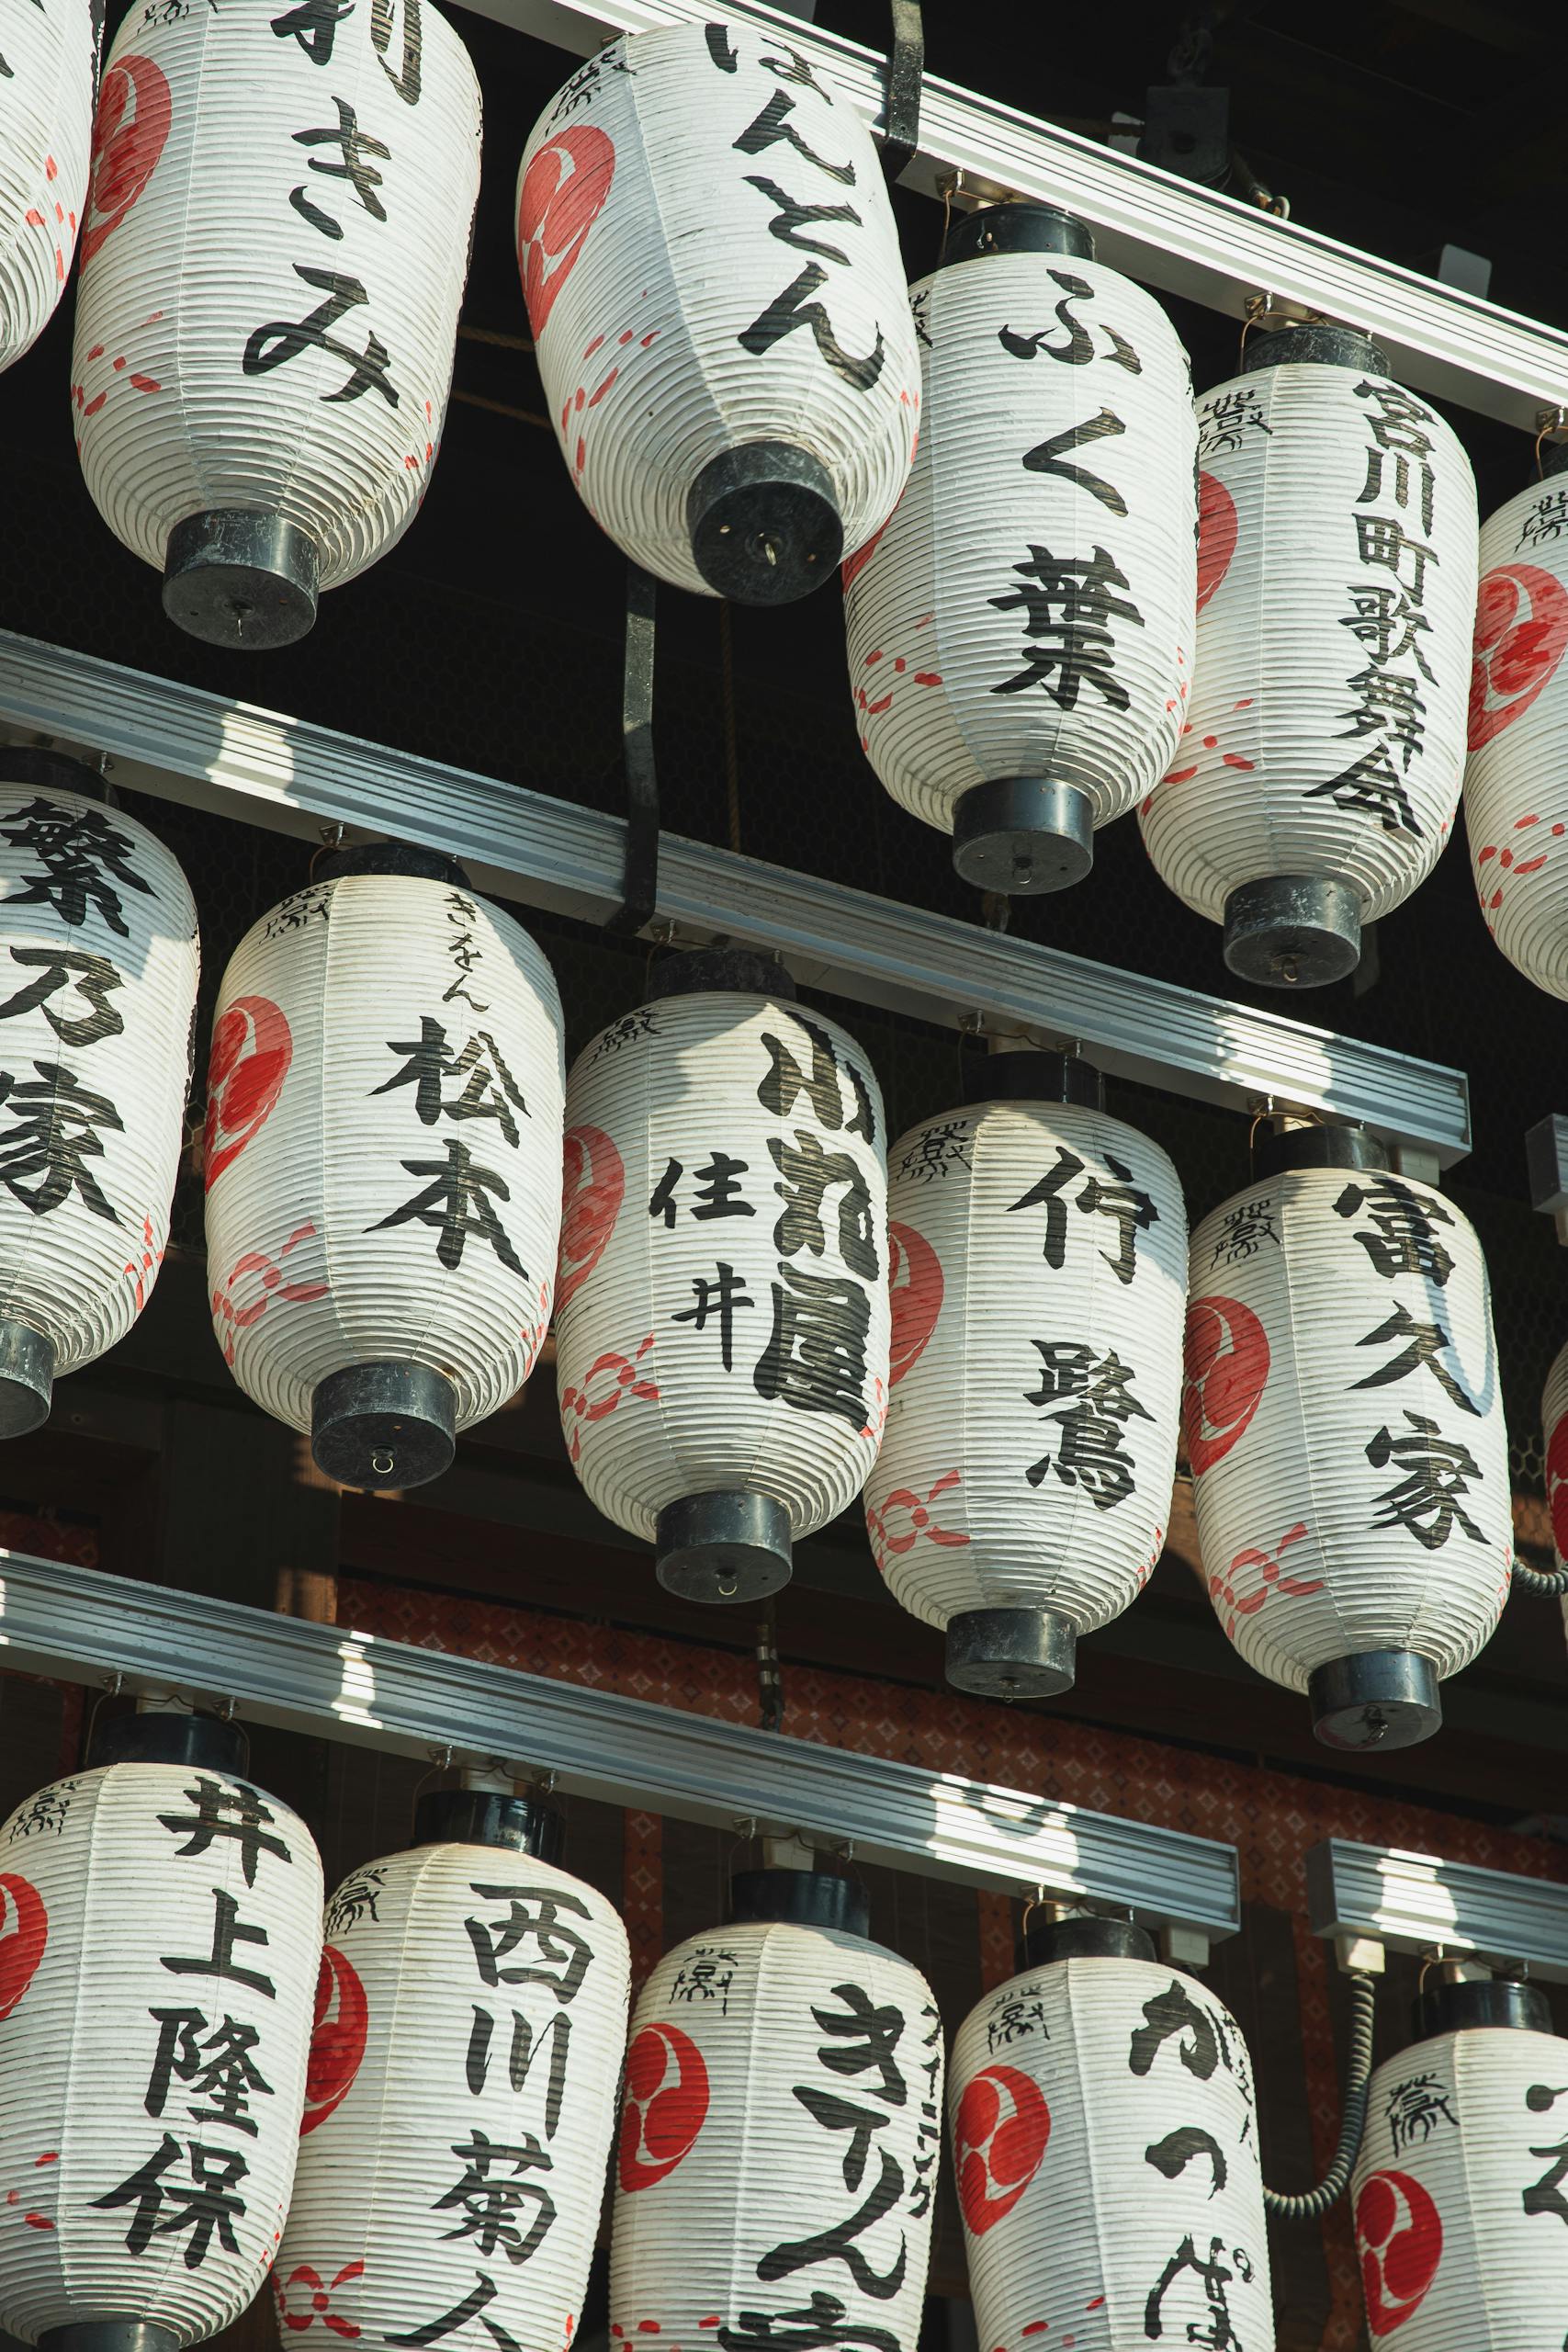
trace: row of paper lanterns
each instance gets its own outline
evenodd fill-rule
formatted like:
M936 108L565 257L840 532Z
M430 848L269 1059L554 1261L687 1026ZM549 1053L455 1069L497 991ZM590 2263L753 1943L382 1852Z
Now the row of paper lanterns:
M1361 930L1410 895L1444 847L1465 775L1472 861L1486 920L1504 953L1540 987L1568 996L1568 801L1560 751L1568 714L1568 475L1531 484L1490 518L1479 544L1469 461L1445 421L1398 386L1365 334L1320 325L1257 336L1240 374L1192 405L1187 356L1157 303L1095 258L1085 229L1045 206L993 207L954 225L940 268L906 296L893 220L869 133L787 40L740 26L685 26L619 40L577 70L533 130L518 180L518 252L547 399L565 459L590 514L641 565L684 588L767 603L806 592L844 560L852 693L864 750L894 798L953 838L959 871L985 888L1054 888L1088 870L1094 830L1135 808L1156 869L1186 904L1224 926L1231 968L1262 984L1313 985L1354 968ZM395 542L417 511L440 440L479 171L479 94L466 51L435 10L245 0L128 17L109 55L88 179L93 42L88 0L44 0L24 22L0 96L0 296L9 358L47 320L83 221L73 400L86 484L117 536L165 575L165 604L184 627L233 646L284 643L310 626L318 591L351 578Z
M991 1053L961 1102L888 1144L874 1071L840 1025L798 1005L781 965L737 948L676 953L655 967L645 1001L600 1033L565 1079L560 1004L547 961L522 928L435 854L387 844L335 850L239 944L220 987L210 1043L204 1146L208 1272L214 1331L238 1384L272 1416L310 1435L321 1470L355 1487L407 1489L446 1468L456 1439L523 1387L554 1317L561 1427L576 1476L604 1515L654 1547L662 1581L700 1600L753 1600L786 1580L793 1545L863 1497L874 1558L899 1604L945 1632L951 1679L994 1696L1049 1695L1072 1682L1075 1644L1132 1603L1162 1551L1182 1434L1211 1591L1228 1636L1257 1671L1308 1695L1323 1739L1393 1747L1437 1727L1439 1683L1483 1647L1508 1594L1513 1551L1507 1444L1484 1260L1463 1214L1354 1128L1306 1126L1259 1138L1251 1183L1189 1232L1178 1173L1155 1142L1105 1111L1099 1073L1070 1055ZM191 1052L198 958L195 904L175 859L135 819L79 789L82 767L35 752L0 793L0 1413L12 1433L44 1419L53 1380L112 1347L144 1305L166 1241Z
M612 1905L559 1864L559 1816L483 1774L418 1804L412 1847L354 1869L321 1911L321 1862L304 1822L249 1780L238 1726L150 1701L104 1727L87 1768L34 1793L5 1824L0 1899L0 2325L54 2352L173 2352L218 2333L269 2283L284 2345L302 2335L464 2352L565 2352L579 2327L613 2145L610 2338L745 2352L916 2352L943 2135L944 2029L929 1984L911 1964L870 1939L864 1892L832 1871L772 1867L735 1876L730 1918L664 1955L628 2017L628 1938ZM1225 2007L1127 1922L1076 1917L1029 1928L1020 1973L984 1997L956 2035L946 2109L980 2340L1008 2352L1032 2339L1115 2352L1161 2340L1272 2351L1274 2338L1256 2089L1245 2038ZM1416 2042L1380 2068L1352 2193L1369 2325L1411 2352L1555 2352L1568 2276L1548 2119L1565 2058L1539 1993L1484 1978L1437 1986L1418 2006Z

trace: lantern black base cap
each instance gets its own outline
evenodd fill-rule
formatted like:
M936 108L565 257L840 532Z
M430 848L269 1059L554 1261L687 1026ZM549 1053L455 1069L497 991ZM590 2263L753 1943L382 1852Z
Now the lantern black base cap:
M24 785L36 789L67 791L108 806L116 805L112 789L101 771L89 765L83 760L47 746L0 745L0 785Z
M1029 1969L1069 1960L1130 1960L1153 1963L1157 1955L1153 1939L1131 1920L1086 1916L1054 1918L1036 1912L1030 1917L1021 1939L1021 1969Z
M1521 2030L1551 2034L1554 2030L1547 1997L1538 1989L1523 1982L1489 1976L1447 1983L1426 1981L1414 2005L1413 2020L1416 2034L1423 2039L1447 2032L1477 2030Z
M563 1825L560 1814L532 1796L459 1787L431 1791L417 1799L414 1810L413 1842L416 1846L450 1843L471 1844L526 1853L554 1865L559 1860L563 1844Z
M1341 1751L1393 1750L1416 1745L1436 1734L1442 1720L1438 1677L1429 1659L1410 1651L1385 1650L1361 1653L1335 1659L1311 1672L1308 1688L1315 1736L1325 1746Z
M315 621L318 595L318 549L308 533L274 513L215 508L188 516L170 532L165 556L163 601L166 616L188 634L209 643L238 650L273 650L303 639Z
M216 1716L160 1708L96 1717L87 1760L92 1769L121 1763L163 1764L244 1778L249 1769L249 1736L237 1722Z
M130 2317L74 2323L42 2332L38 2340L39 2352L176 2352L181 2339L176 2332L145 2320Z
M17 1437L36 1430L47 1420L51 1410L56 1352L51 1341L27 1325L7 1319L0 1321L0 1439Z
M656 1529L656 1569L660 1585L685 1600L728 1605L760 1600L779 1590L790 1578L793 1562L789 1515L785 1507L772 1498L745 1491L715 1491L687 1496L665 1507L658 1515Z
M965 1692L1005 1701L1055 1697L1072 1688L1075 1679L1077 1630L1066 1617L1044 1608L996 1608L962 1611L948 1622L946 1645L946 1673L949 1683Z
M960 878L978 890L1014 896L1039 896L1075 885L1086 876L1093 865L1093 808L1089 794L1077 786L1047 779L1027 776L994 779L968 789L956 803L953 840L953 865Z
M721 453L700 469L688 492L686 518L694 562L705 582L716 594L740 604L766 606L796 601L831 578L843 554L843 530L832 478L825 465L808 450L785 442L760 439Z
M1250 373L1281 364L1335 365L1387 376L1390 362L1381 345L1359 329L1328 322L1307 322L1254 334L1249 340L1242 362L1243 372Z
M1360 905L1353 887L1333 877L1287 875L1261 878L1237 887L1226 898L1224 914L1224 960L1235 977L1257 986L1297 989L1328 985L1355 972L1360 957Z
M374 1362L348 1367L320 1381L312 1396L311 1452L317 1469L337 1483L365 1491L403 1490L426 1483L449 1467L455 1453L456 1394L449 1379L431 1367L411 1363Z
M859 1881L830 1871L767 1868L733 1873L731 1881L731 1918L733 1922L785 1922L866 1938L869 1934L869 1896Z
M794 978L777 956L764 951L734 944L714 945L673 952L651 965L645 989L644 1004L694 993L723 992L768 996L793 1003L796 993Z

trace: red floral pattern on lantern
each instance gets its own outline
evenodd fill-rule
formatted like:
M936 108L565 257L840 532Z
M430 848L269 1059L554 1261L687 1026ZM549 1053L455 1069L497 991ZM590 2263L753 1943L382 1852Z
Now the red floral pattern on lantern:
M971 2233L983 2235L1015 2208L1039 2168L1050 2133L1051 2120L1046 2099L1032 2078L1018 2069L996 2064L978 2073L966 2086L960 2100L953 2129L958 2192L964 2220Z
M1258 1409L1269 1375L1270 1354L1266 1330L1254 1312L1241 1302L1217 1295L1192 1299L1189 1306L1185 1329L1182 1429L1190 1467L1195 1478L1225 1456L1244 1434Z
M1511 883L1540 871L1548 864L1552 839L1562 839L1568 829L1562 821L1553 821L1543 833L1534 831L1543 821L1539 814L1526 814L1514 821L1513 832L1528 838L1509 844L1488 843L1483 846L1476 856L1476 884L1488 930L1495 931L1495 917L1502 906L1506 888ZM1488 875L1484 870L1495 861L1495 874Z
M366 2264L358 2259L343 2267L328 2283L324 2283L317 2271L309 2266L298 2266L284 2282L274 2274L273 2284L282 2324L292 2332L307 2331L319 2317L326 2329L344 2338L355 2339L362 2334L360 2327L332 2309L332 2297L338 2288L364 2275ZM298 2304L291 2299L291 2290L303 2289L305 2293Z
M42 1898L30 1882L17 1873L0 1873L0 2020L10 2016L22 1999L42 1959L48 1938L48 1914Z
M1443 2233L1438 2209L1424 2186L1407 2172L1389 2170L1372 2174L1363 2184L1355 2203L1354 2222L1369 2325L1375 2339L1390 2335L1415 2313L1435 2280L1442 2252Z
M1201 471L1198 478L1199 509L1198 514L1197 609L1201 611L1222 584L1235 551L1238 534L1238 519L1234 498L1223 481L1206 471Z
M590 1367L581 1389L570 1385L561 1393L560 1405L563 1431L568 1435L570 1458L575 1462L581 1458L582 1421L597 1422L615 1410L626 1396L657 1402L660 1392L653 1381L638 1376L637 1366L652 1347L654 1336L650 1331L638 1345L632 1359L615 1352L603 1353Z
M652 2186L672 2172L694 2144L707 2113L710 2095L707 2070L697 2044L681 2028L656 2022L638 2030L628 2049L618 2148L618 2176L623 2191L633 2192Z
M1217 1611L1224 1618L1227 1634L1234 1637L1238 1617L1254 1615L1263 1608L1271 1592L1298 1597L1314 1594L1323 1589L1323 1579L1303 1580L1287 1572L1282 1564L1289 1546L1307 1537L1306 1522L1297 1522L1285 1532L1270 1553L1249 1546L1235 1554L1227 1570L1210 1575L1209 1589ZM1245 1572L1255 1569L1259 1580L1250 1591L1241 1589Z
M276 1261L262 1250L246 1250L237 1261L222 1284L211 1293L211 1309L226 1362L232 1366L237 1353L238 1333L259 1321L274 1300L284 1303L307 1303L327 1295L330 1286L325 1281L304 1283L286 1279L280 1262L302 1241L317 1232L313 1222L309 1221L295 1229L282 1245ZM259 1292L245 1304L236 1307L233 1296L235 1285L250 1274L258 1277Z
M886 1576L889 1555L899 1556L908 1552L921 1537L941 1546L965 1546L972 1541L967 1533L942 1527L933 1514L938 1498L961 1485L961 1473L954 1468L936 1480L923 1499L910 1489L902 1487L890 1491L880 1507L865 1506L868 1532L878 1567Z
M523 288L534 337L541 337L555 302L578 261L586 240L610 193L615 161L614 143L603 130L586 122L566 126L536 153L524 177L519 195L517 242Z
M323 1946L315 1995L313 2029L308 2061L304 2108L299 2136L311 2132L333 2112L352 2086L365 2053L368 2031L368 2004L363 1983L352 1963L341 1951L329 1943Z
M944 1285L941 1261L932 1245L912 1227L895 1221L888 1226L891 1329L889 1385L895 1385L914 1366L933 1334L942 1307Z
M1479 588L1469 711L1469 749L1475 752L1490 742L1531 705L1555 673L1568 647L1568 590L1551 573L1527 563L1499 566L1483 578Z
M592 1272L612 1235L625 1193L625 1167L615 1142L602 1128L583 1124L568 1130L563 1140L562 1214L555 1303L558 1313Z
M167 79L159 66L150 59L131 52L113 62L104 75L96 118L92 165L81 244L81 258L85 266L140 198L162 155L172 120L172 97Z
M265 1124L281 1093L292 1057L292 1040L288 1019L276 1002L259 996L242 996L230 1002L214 1027L208 1074L208 1102L204 1141L205 1185L208 1191Z

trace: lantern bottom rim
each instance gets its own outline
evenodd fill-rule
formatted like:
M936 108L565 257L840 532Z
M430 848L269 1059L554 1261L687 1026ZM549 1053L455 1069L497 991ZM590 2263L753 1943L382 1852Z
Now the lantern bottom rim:
M1328 985L1353 973L1360 958L1360 902L1352 886L1328 876L1284 875L1257 878L1228 892L1224 910L1224 960L1231 974L1256 986L1295 989Z
M318 1383L311 1397L311 1453L318 1470L339 1484L371 1492L404 1489L428 1482L449 1467L455 1453L456 1391L442 1373L423 1364L391 1361L348 1365Z
M1034 776L995 778L964 791L955 806L952 863L960 878L977 889L1012 896L1043 896L1083 880L1093 865L1093 804L1084 788L1058 780Z
M789 1513L781 1502L761 1494L737 1490L703 1492L682 1498L660 1510L656 1523L656 1570L660 1585L684 1599L712 1604L747 1603L766 1598L788 1583L793 1566Z
M843 554L843 527L832 478L826 465L807 448L786 442L761 438L723 451L700 469L688 492L686 518L693 560L705 582L718 595L745 605L772 605L798 600L831 577Z
M17 1437L36 1430L49 1419L57 1352L51 1341L30 1327L12 1319L0 1319L0 1439Z
M1393 1750L1418 1744L1437 1733L1442 1719L1438 1680L1431 1660L1409 1650L1378 1650L1343 1657L1314 1668L1307 1686L1316 1739L1337 1750Z
M1072 1688L1075 1679L1077 1630L1066 1616L1045 1608L998 1608L966 1611L953 1616L947 1626L946 1673L949 1683L967 1692L1005 1701L1057 1696Z
M42 2332L38 2339L39 2352L176 2352L182 2339L176 2331L142 2318L128 2316L72 2323Z
M319 560L316 544L307 532L273 513L213 508L188 516L171 531L166 547L163 596L164 611L179 628L202 641L241 650L271 650L296 642L312 628L317 609Z

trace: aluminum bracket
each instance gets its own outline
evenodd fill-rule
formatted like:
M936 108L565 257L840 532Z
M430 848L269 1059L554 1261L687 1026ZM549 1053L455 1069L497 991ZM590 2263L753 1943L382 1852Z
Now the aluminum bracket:
M1568 1984L1568 1884L1444 1860L1437 1857L1334 1839L1312 1847L1305 1857L1309 1916L1312 1931L1350 1951L1359 1939L1407 1952L1473 1953L1495 1962L1524 1963L1535 1978Z
M93 1684L118 1675L121 1689L234 1702L238 1718L421 1758L450 1747L456 1763L504 1764L521 1778L553 1772L562 1792L719 1826L750 1816L761 1834L792 1835L905 1871L1007 1892L1036 1891L1132 1912L1156 1931L1180 1930L1186 1950L1235 1934L1240 1925L1238 1858L1233 1846L1089 1811L1048 1798L762 1731L567 1682L12 1552L0 1551L0 1664L6 1669Z
M1393 1145L1426 1151L1446 1167L1471 1148L1468 1083L1461 1071L864 893L668 834L661 836L657 917L700 939L723 934L782 953L801 984L953 1027L986 1021L1070 1038L1111 1074L1252 1114L1266 1102L1363 1122ZM107 755L112 782L316 841L323 821L420 842L463 860L477 886L502 898L603 923L623 900L624 820L44 643L0 631L0 732L46 737Z

